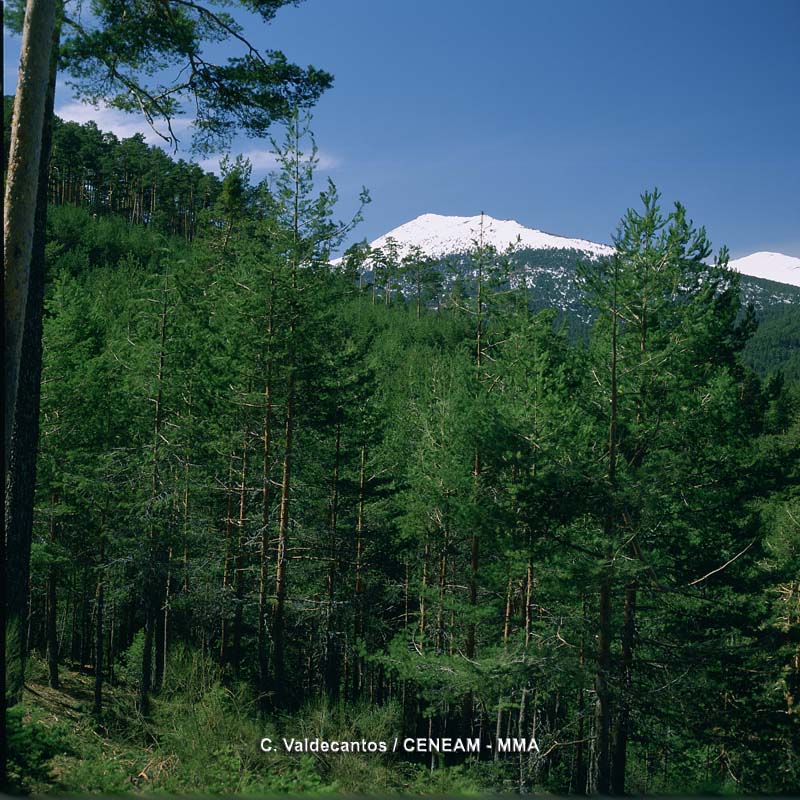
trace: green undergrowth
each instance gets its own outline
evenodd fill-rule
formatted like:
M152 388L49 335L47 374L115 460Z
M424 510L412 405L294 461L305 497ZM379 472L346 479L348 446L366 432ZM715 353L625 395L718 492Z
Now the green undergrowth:
M279 743L282 737L351 740L386 740L395 735L399 721L398 708L363 705L345 708L317 701L291 717L260 719L256 699L247 687L224 681L218 668L202 656L184 651L169 660L163 691L153 698L147 719L138 712L134 681L104 687L104 707L100 716L93 713L94 676L61 668L59 690L48 688L44 663L31 661L24 700L8 712L10 735L10 788L12 793L199 795L251 795L300 794L313 796L367 794L427 794L476 795L486 791L465 767L431 770L423 765L398 761L389 755L286 753L281 746L268 754L258 746L263 736Z

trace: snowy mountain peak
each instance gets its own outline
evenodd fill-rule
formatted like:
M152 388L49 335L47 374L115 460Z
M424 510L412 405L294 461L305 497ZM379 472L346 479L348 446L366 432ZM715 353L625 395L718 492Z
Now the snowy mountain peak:
M613 248L608 245L581 239L564 237L525 227L515 220L500 220L486 215L454 216L426 213L395 228L372 242L371 248L384 248L390 238L396 242L400 257L406 255L412 247L419 247L426 255L436 258L468 252L481 240L481 223L483 241L501 251L518 242L521 249L573 249L595 257L613 254ZM742 258L731 260L729 266L745 275L800 287L800 258L772 252L757 252Z
M402 256L415 246L431 257L439 257L454 253L461 253L472 249L481 237L481 220L483 220L483 242L501 250L518 241L522 248L543 249L576 249L592 255L606 255L613 251L611 247L586 240L562 237L525 227L514 220L498 220L487 215L467 217L426 213L388 232L371 243L372 248L384 247L390 238L395 240Z
M729 262L729 267L745 275L800 287L800 258L794 257L779 253L769 252L758 252Z

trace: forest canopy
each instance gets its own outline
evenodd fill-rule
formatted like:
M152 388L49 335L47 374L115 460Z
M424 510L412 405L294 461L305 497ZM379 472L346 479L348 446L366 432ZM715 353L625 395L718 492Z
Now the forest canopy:
M595 313L587 336L572 336L553 309L538 309L526 286L508 280L511 256L476 241L462 279L447 285L423 256L377 263L363 247L352 249L337 268L330 261L359 221L335 220L336 189L314 181L313 138L298 115L277 150L277 174L255 184L246 160L228 160L220 178L134 138L121 140L92 124L55 123L50 167L41 410L27 648L31 654L27 694L11 711L11 778L19 788L40 791L356 791L787 792L799 785L800 601L800 397L796 369L776 370L769 343L743 357L755 329L754 315L742 307L738 280L679 203L669 210L654 191L622 216L613 257L581 263L576 283ZM466 754L344 754L318 759L282 752L266 759L255 743L277 735L386 740L398 736L536 740L529 752ZM797 308L788 307L774 329L796 357ZM56 723L54 710L66 702L72 711Z

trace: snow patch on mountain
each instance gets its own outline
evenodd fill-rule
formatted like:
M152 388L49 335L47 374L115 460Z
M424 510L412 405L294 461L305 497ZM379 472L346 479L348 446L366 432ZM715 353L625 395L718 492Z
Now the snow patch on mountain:
M415 245L432 258L470 251L481 238L481 224L483 224L482 240L485 244L489 244L501 251L518 242L521 248L542 249L576 249L595 256L607 255L614 251L611 247L586 240L563 237L528 228L513 220L498 220L486 215L469 217L449 216L427 213L388 232L371 243L372 248L384 247L390 238L396 240L401 257Z
M800 258L794 257L779 253L767 252L758 252L729 262L729 267L745 275L794 286L800 286Z

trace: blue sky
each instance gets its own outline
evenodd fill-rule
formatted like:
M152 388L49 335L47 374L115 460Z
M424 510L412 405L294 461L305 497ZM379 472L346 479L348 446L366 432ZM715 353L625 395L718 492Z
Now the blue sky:
M270 27L246 22L246 33L262 47L282 49L291 60L328 69L336 82L315 108L314 127L326 169L339 187L344 215L364 184L374 197L356 237L370 239L424 212L470 215L482 212L555 233L607 242L620 217L646 187L659 186L666 201L681 200L694 220L705 225L715 245L727 243L735 257L761 249L800 254L800 0L671 0L670 4L611 0L402 0L307 0L298 7L283 9ZM123 136L138 127L138 121L70 106L69 89L62 85L56 106L68 115L114 125ZM266 169L265 142L239 142L235 149L255 153L256 175ZM14 85L14 48L6 38L6 92Z

